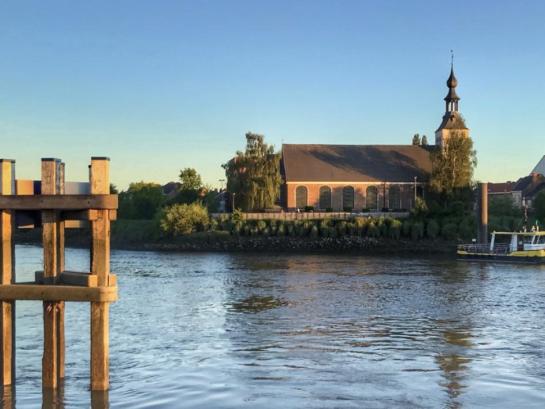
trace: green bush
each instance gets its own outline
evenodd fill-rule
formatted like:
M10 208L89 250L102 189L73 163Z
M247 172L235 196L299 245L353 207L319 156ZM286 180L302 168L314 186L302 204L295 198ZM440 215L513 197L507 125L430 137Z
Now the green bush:
M277 228L276 235L280 237L285 236L286 232L286 228L284 223L280 222Z
M443 225L441 232L442 237L447 240L455 240L457 237L457 228L456 224L452 223L447 223Z
M414 222L411 227L411 239L414 240L418 240L422 238L423 238L424 232L424 224L421 222Z
M194 203L192 204L176 204L166 208L162 212L160 218L160 226L163 231L171 236L186 235L198 231L204 230L208 227L209 219L207 208L198 203Z
M347 223L344 221L339 221L337 224L337 233L340 238L346 234Z
M332 207L328 207L324 210L327 212L333 212L333 208Z
M261 233L267 228L267 224L266 221L262 220L259 220L256 225L260 233Z
M388 233L389 237L396 240L400 238L402 225L401 221L394 219L389 223Z
M336 228L332 226L333 227L329 227L328 232L328 237L334 238L338 237L337 230Z
M346 212L351 213L353 209L352 207L343 207L343 211Z
M402 228L402 235L405 237L409 237L411 236L412 222L409 220L407 219L403 221Z
M317 238L319 235L319 231L317 226L313 224L310 230L309 236L312 238Z
M366 230L368 223L368 219L364 217L354 217L354 222L356 230L356 234L360 235L361 236L365 236L366 234Z
M436 220L432 219L428 221L426 228L426 236L431 239L436 239L438 236L440 231L440 227Z
M380 237L380 230L378 226L372 221L370 221L367 226L367 230L366 235L369 237L376 238Z
M459 225L458 227L458 231L459 235L462 239L468 240L476 237L476 224L473 219L465 217Z
M304 208L304 212L310 212L314 211L314 206L305 206Z
M289 223L287 226L287 230L288 236L290 236L292 237L296 235L296 231L295 227L293 223Z

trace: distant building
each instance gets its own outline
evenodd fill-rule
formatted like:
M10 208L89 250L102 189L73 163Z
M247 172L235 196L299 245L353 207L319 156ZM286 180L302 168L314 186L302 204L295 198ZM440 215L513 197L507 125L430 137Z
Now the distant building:
M532 173L535 173L540 174L545 176L545 156L543 156L543 157L538 163L533 170Z
M416 196L423 196L431 174L431 163L430 154L433 150L441 148L454 132L460 132L469 138L469 131L458 109L460 99L456 93L457 81L452 67L447 83L449 90L444 100L446 109L441 123L435 133L435 145L337 145L315 144L283 144L282 149L282 164L281 169L284 182L282 193L283 206L288 210L302 209L310 205L317 210L380 210L384 208L394 210L406 210L414 206Z
M532 207L533 201L540 192L545 191L545 175L533 172L528 176L521 178L515 182L493 183L489 183L489 196L491 199L495 197L505 197L510 198L517 207Z

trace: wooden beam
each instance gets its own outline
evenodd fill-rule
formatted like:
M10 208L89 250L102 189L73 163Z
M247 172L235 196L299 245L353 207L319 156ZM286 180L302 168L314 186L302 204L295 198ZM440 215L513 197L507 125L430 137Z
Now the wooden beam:
M2 385L7 386L15 383L15 302L7 301L0 301L0 345L1 349L0 366L0 374ZM0 284L5 285L13 284L15 277L14 267L15 263L13 235L14 223L14 216L12 211L6 211L0 211L0 233L1 237L0 260ZM15 183L15 162L11 160L0 159L0 197L6 197L3 195L13 195Z
M25 300L59 301L76 302L100 302L98 303L112 302L117 300L117 287L88 287L61 285L47 285L31 283L19 283L8 285L0 285L0 300L4 301Z
M0 196L0 209L7 210L73 210L96 209L113 210L118 208L118 196L108 194L86 195L60 195L44 193L43 192L49 190L42 183L42 193L44 194L33 196L28 195L18 196Z
M38 284L47 284L68 285L88 287L97 287L97 276L89 273L82 272L62 271L56 279L57 280L45 281L43 271L37 271L35 274L35 282ZM115 275L110 274L110 279L113 277L114 281L110 280L110 285L108 286L116 286Z
M105 302L92 302L91 307L91 390L105 390L109 388L109 304ZM110 260L110 218L108 210L97 210L97 220L92 221L91 273L96 275L99 288L103 288L109 286ZM98 195L108 194L110 190L109 169L109 159L96 157L91 160L90 174L91 194Z

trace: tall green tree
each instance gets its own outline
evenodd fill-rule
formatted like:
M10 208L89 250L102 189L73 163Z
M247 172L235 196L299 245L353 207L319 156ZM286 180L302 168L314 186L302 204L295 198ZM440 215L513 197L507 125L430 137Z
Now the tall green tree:
M180 190L199 190L203 185L201 177L198 173L194 168L185 168L180 171L179 177L181 184Z
M423 135L421 141L420 145L421 144L423 146L427 146L428 144L428 140L426 135Z
M473 144L472 139L460 132L453 132L448 138L442 147L439 147L431 153L432 173L430 183L432 190L444 196L447 196L458 190L469 188L472 183L474 168L477 163L476 152L473 148Z
M417 134L414 134L412 141L412 145L416 145L417 146L421 144L421 141L420 136L417 132Z
M180 186L179 191L175 198L174 202L188 204L193 203L199 200L204 193L204 188L201 177L197 171L193 168L185 168L180 171L179 177L181 185Z
M141 181L143 182L131 183L129 186L128 190L120 193L119 196L119 212L120 218L129 219L152 219L156 214L163 203L165 198L161 187L162 186L156 183L148 183Z
M273 146L265 143L263 135L247 132L246 137L246 148L244 152L238 151L233 159L223 165L227 179L227 191L235 196L235 207L240 208L245 211L260 210L272 207L278 198L280 193L281 178L280 171L280 154L275 152Z

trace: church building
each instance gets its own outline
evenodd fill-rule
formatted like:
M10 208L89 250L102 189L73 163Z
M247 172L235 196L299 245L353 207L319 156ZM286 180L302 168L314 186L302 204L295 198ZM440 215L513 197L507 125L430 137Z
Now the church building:
M431 174L432 167L430 153L435 149L440 149L454 132L460 132L469 138L469 131L458 109L460 99L456 93L457 81L451 64L451 72L447 81L448 93L445 98L446 108L441 124L435 133L435 145L340 145L318 144L283 144L281 169L284 182L282 196L283 205L286 210L293 210L311 207L315 210L352 211L408 210L414 207L416 196L423 196Z

